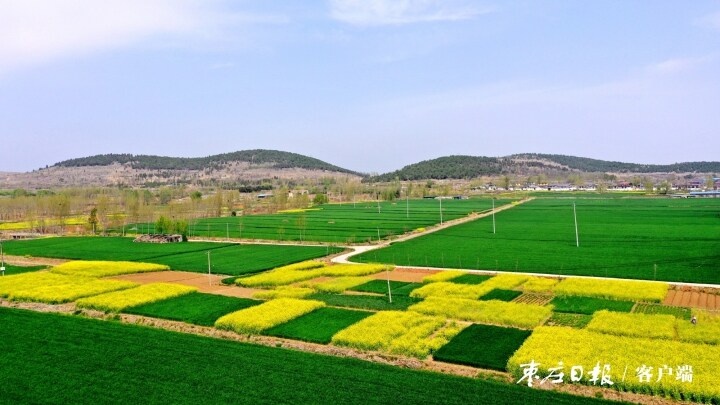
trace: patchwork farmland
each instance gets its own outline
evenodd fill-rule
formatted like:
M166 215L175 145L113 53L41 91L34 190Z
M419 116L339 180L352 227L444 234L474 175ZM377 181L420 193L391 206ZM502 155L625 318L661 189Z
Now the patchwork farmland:
M399 200L395 202L371 202L365 201L352 204L326 204L316 208L305 210L291 210L287 212L270 215L258 215L200 219L190 225L190 235L197 237L233 238L290 241L348 243L365 243L400 235L440 223L464 217L472 213L481 213L491 209L493 202L487 198L474 198L465 200L446 199L442 201L430 199ZM495 200L496 207L507 204L510 200ZM135 229L142 230L143 225L136 224ZM440 210L442 204L442 215Z
M589 253L569 267L557 278L519 274L470 273L460 270L396 269L394 264L333 264L323 258L342 249L329 246L260 245L205 242L159 245L132 243L130 238L58 238L5 242L4 250L12 255L80 259L50 267L8 267L8 275L0 279L0 306L33 308L148 325L186 333L180 334L115 323L0 308L4 338L12 341L12 355L2 361L19 374L0 371L4 380L17 384L22 380L43 381L47 373L71 373L56 386L22 391L15 385L0 385L1 397L36 402L57 402L64 391L86 385L82 398L123 402L130 395L156 402L129 385L149 374L163 376L142 383L178 403L194 400L201 394L188 392L199 381L187 377L197 366L213 379L202 393L223 390L220 403L235 395L256 402L312 402L310 386L325 400L361 401L355 395L365 391L362 401L383 403L401 389L408 402L521 402L598 403L603 400L528 388L542 384L560 390L567 385L576 394L633 401L642 399L623 392L717 404L720 397L712 372L720 362L720 314L712 310L667 305L679 288L661 280L672 277L658 265L653 281L575 278L599 255L608 255L614 278L643 278L629 263L644 263L652 253L664 265L675 263L683 277L689 274L683 257L696 266L692 277L712 279L711 266L703 267L716 245L713 211L720 203L671 200L576 200L582 247L575 247L573 226L568 254L586 249ZM437 256L437 246L463 253L464 240L483 241L485 255L511 255L510 250L496 250L501 227L513 227L522 237L504 239L504 243L554 252L564 243L560 236L567 228L557 211L567 214L568 200L538 199L496 214L497 234L490 228L482 238L461 237L461 233L493 226L489 216L365 253L361 259L400 250ZM209 251L214 273L227 275L225 291L209 294L194 284L152 282L151 274L173 269L206 272ZM104 391L94 390L101 375L79 373L89 367L103 368L104 356L119 339L130 350L110 373L114 382ZM677 374L692 366L692 381L657 378L647 379L634 370L643 367L666 367ZM48 354L59 359L77 357L77 363L48 370L32 365ZM290 379L294 382L256 397L241 390ZM46 335L49 327L81 343L83 351ZM182 350L171 371L158 356ZM563 385L550 382L559 363L567 368ZM617 258L611 255L657 245L652 252ZM621 230L630 246L609 248L622 238L602 234ZM602 384L591 372L598 359L605 375ZM584 367L585 374L570 381L569 368ZM528 366L534 364L538 379L527 379ZM707 287L696 291L715 297L719 290ZM51 342L41 351L34 350L40 338ZM541 254L536 266L552 263L549 256ZM221 373L233 369L233 382ZM298 368L286 369L290 357ZM478 377L492 375L496 383ZM440 263L448 257L441 248ZM420 373L405 367L429 369ZM442 375L439 370L462 376ZM379 389L377 377L385 381Z
M351 259L361 262L379 262L405 266L412 266L467 269L608 277L716 284L720 283L720 271L717 266L720 256L720 199L660 199L644 198L622 199L559 199L539 198L496 215L494 234L492 219L488 217L442 230L431 234L358 255ZM578 230L577 240L572 205L576 203Z

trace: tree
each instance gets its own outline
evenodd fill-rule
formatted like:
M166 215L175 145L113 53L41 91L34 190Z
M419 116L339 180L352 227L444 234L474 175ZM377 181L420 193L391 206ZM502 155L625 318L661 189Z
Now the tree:
M92 208L88 220L88 224L94 235L96 232L98 221L97 215L98 209L96 208Z
M156 222L155 225L155 232L159 234L168 234L172 232L173 230L173 224L171 220L164 216L160 216Z
M319 193L317 193L313 199L313 204L316 205L321 205L327 203L328 203L328 199L327 194Z
M506 175L502 179L502 186L505 190L509 190L511 182L511 181L510 177Z

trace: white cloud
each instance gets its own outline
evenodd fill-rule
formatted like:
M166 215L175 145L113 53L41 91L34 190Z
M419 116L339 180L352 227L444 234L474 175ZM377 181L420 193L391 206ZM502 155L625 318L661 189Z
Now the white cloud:
M702 17L698 19L695 23L699 26L713 29L720 30L720 12L716 12Z
M422 22L451 21L466 20L493 11L491 8L482 8L472 7L455 1L429 0L330 0L331 14L332 18L347 23L360 26L397 25Z
M647 70L652 73L666 74L679 73L693 68L701 64L709 59L709 55L705 57L687 58L676 58L665 60L647 67Z
M218 2L204 2L188 0L0 0L0 72L43 63L57 59L128 46L150 39L159 38L176 38L180 36L205 39L217 36L217 31L224 25L254 22L277 22L275 18L264 16L242 15L223 12L217 9Z

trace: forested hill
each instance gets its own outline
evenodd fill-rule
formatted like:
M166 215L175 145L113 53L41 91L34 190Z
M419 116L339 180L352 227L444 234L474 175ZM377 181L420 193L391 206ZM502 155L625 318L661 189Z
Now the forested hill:
M373 181L391 181L395 179L406 180L437 179L461 179L472 178L485 175L496 175L502 173L502 159L490 157L482 157L458 155L454 155L420 162L406 166L399 170L370 178Z
M662 165L652 164L646 164L626 163L614 161L607 161L573 156L546 154L518 154L507 157L516 163L526 159L527 160L539 162L552 162L568 168L568 169L586 172L640 173L689 173L693 172L706 173L711 173L720 172L720 162L708 162L704 161L696 162L686 162Z
M185 158L143 155L121 154L106 154L68 160L54 164L59 167L106 166L116 163L128 164L135 169L162 170L201 170L209 168L220 168L231 162L245 162L279 169L290 168L298 168L312 170L322 170L353 174L358 174L350 170L342 168L314 158L299 154L274 150L266 150L258 149L241 151L198 158Z
M690 162L665 165L653 165L617 162L562 155L542 154L517 154L505 157L464 156L460 155L450 156L424 161L406 166L399 170L368 178L371 181L413 180L430 179L466 179L503 174L522 174L530 172L565 171L615 173L720 173L720 162Z

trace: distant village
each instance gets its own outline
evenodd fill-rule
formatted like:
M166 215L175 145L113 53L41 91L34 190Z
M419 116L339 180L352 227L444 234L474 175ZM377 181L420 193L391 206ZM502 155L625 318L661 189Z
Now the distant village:
M571 191L639 191L651 191L663 194L671 194L675 197L720 197L720 177L713 177L711 182L706 178L685 179L671 183L666 181L660 182L647 182L615 181L608 184L600 184L593 182L587 182L582 184L562 183L539 183L511 184L508 188L492 183L488 183L483 186L474 188L475 191L499 191L503 190L514 191L552 191L556 192Z

